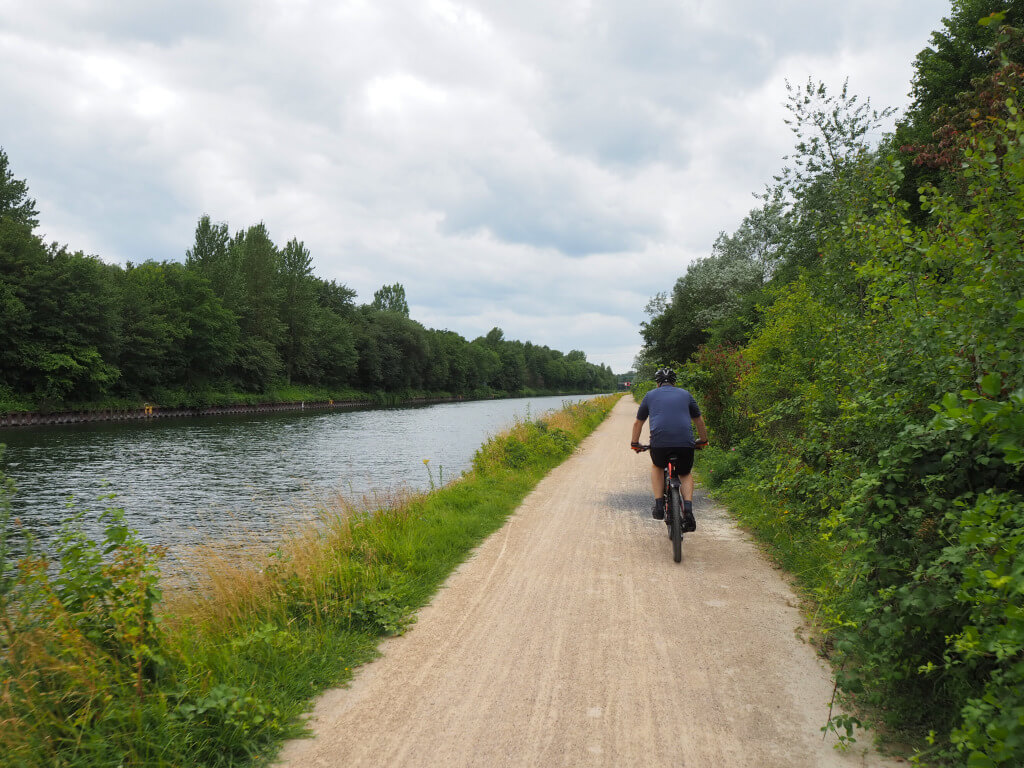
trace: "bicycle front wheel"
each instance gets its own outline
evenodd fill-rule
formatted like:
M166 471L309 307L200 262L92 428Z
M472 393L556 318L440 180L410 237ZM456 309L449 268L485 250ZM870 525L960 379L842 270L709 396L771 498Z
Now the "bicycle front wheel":
M682 554L682 514L680 494L678 488L673 487L670 491L667 512L670 516L669 520L670 536L672 544L673 554L673 558L676 563L681 562Z

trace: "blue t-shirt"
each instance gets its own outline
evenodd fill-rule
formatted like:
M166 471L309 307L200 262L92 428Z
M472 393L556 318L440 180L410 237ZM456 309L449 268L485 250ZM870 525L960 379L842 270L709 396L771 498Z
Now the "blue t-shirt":
M650 437L652 446L661 448L676 447L695 447L695 442L692 430L692 420L702 415L692 395L686 390L670 385L663 385L648 392L643 399L637 413L637 419L644 422L650 416Z

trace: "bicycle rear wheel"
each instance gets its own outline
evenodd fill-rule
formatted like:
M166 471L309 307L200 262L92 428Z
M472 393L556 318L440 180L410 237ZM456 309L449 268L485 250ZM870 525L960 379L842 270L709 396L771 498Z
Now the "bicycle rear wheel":
M682 514L680 494L678 488L673 486L670 490L670 494L666 512L670 515L669 519L670 537L672 542L673 558L676 563L681 562L682 554Z

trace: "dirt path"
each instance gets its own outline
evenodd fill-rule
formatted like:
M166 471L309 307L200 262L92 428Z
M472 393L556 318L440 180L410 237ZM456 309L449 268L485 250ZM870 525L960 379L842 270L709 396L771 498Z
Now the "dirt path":
M624 398L606 421L569 460L547 477L509 520L451 578L405 636L386 641L381 659L363 668L349 687L326 693L312 715L316 738L289 742L281 760L293 768L331 767L566 766L736 768L816 768L890 765L861 751L839 754L820 735L832 689L831 678L810 647L797 638L800 619L791 590L721 510L699 494L695 504L699 530L685 539L683 563L673 564L664 524L650 518L649 459L626 448L636 405Z

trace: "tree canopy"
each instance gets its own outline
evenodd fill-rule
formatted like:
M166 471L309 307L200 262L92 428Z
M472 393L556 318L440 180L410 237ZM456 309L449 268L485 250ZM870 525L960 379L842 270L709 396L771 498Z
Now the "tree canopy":
M38 212L35 207L35 201L28 197L28 187L25 180L16 179L9 167L9 161L6 152L0 147L0 219L6 219L33 228L38 225Z
M262 222L230 234L229 226L202 215L183 263L150 261L118 267L82 253L44 244L34 231L37 214L25 181L14 178L0 149L0 407L58 408L110 400L201 403L217 391L260 393L294 384L334 391L434 392L465 395L538 390L571 392L615 390L617 381L609 368L586 362L580 355L505 339L500 328L472 342L453 332L429 329L410 318L405 288L400 282L383 286L368 305L357 307L350 287L314 275L310 250L295 237L279 248Z

